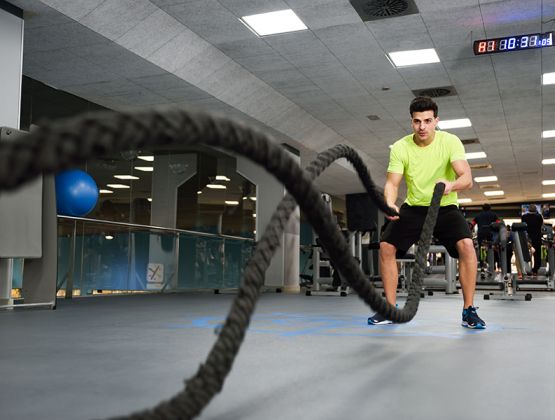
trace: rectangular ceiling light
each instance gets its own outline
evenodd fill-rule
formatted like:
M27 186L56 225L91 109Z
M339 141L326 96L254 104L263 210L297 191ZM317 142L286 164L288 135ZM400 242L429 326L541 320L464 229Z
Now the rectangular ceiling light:
M499 196L504 195L504 191L502 190L497 190L495 191L486 191L485 190L484 195L489 196Z
M486 158L487 156L485 152L472 152L468 153L465 153L466 159L468 160L475 159Z
M551 72L549 73L544 73L542 76L542 85L546 85L555 84L555 72Z
M551 138L555 137L555 130L547 130L542 132L542 138Z
M137 180L140 178L135 176L129 175L114 175L114 179L115 178L123 180Z
M146 156L138 156L138 160L139 159L151 162L154 161L154 156L144 155Z
M106 189L100 189L99 192L101 194L113 194L113 191Z
M555 185L555 180L542 180L542 185Z
M472 199L470 198L461 198L456 201L460 204L463 204L472 202Z
M225 185L219 184L207 184L206 187L212 189L226 189L227 187Z
M555 164L555 158L550 158L548 159L543 159L542 162L543 165L550 165Z
M543 193L542 196L544 198L551 198L555 197L555 193Z
M153 172L154 168L149 166L136 166L133 168L139 171L146 172Z
M225 200L225 204L228 205L238 205L239 203L239 201L231 200Z
M403 51L391 52L386 55L395 67L404 67L414 65L427 64L432 63L436 63L441 62L434 48L426 49Z
M309 29L308 28L291 9L282 10L273 12L240 17L240 21L259 36L263 36L296 31Z
M215 180L226 181L230 181L230 178L226 177L228 176L222 175L216 175Z
M440 120L438 124L438 127L443 130L449 129L460 128L471 127L472 125L471 121L467 118L461 118L463 119L444 120Z
M497 176L485 176L481 177L476 177L474 178L475 182L479 183L482 182L491 182L496 181L498 180Z
M108 187L116 189L129 189L130 187L130 186L122 184L107 184Z

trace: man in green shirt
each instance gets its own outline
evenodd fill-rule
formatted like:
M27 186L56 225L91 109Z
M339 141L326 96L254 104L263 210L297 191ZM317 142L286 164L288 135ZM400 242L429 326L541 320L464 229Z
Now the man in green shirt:
M386 299L390 304L395 305L398 279L398 270L396 260L396 251L406 252L419 238L436 183L443 182L445 187L434 235L447 250L451 256L459 259L459 275L464 301L462 317L462 325L467 328L484 329L486 324L477 314L476 309L473 305L477 267L477 260L470 229L464 217L458 208L457 192L471 188L472 184L471 170L465 157L464 146L457 136L441 131L435 131L439 121L437 104L431 98L417 97L409 104L413 133L398 140L391 148L387 177L384 189L384 196L388 205L399 211L399 216L387 216L391 221L383 233L380 244L380 268ZM398 197L398 190L404 176L407 187L407 197L400 210L395 204ZM378 325L392 323L377 313L368 319L368 325Z

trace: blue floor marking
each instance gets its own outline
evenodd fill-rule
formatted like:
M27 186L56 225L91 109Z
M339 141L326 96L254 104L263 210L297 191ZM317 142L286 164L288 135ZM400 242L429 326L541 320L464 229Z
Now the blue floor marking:
M499 324L490 324L483 330L463 328L460 319L441 321L414 320L405 324L376 325L372 326L367 325L367 317L342 315L333 316L316 314L312 315L295 313L275 312L253 316L248 332L250 333L273 334L284 337L313 336L342 336L365 337L433 337L453 339L460 339L470 334L495 333L506 331L530 331L530 328L516 327L506 327ZM177 329L208 329L213 330L225 322L225 316L203 316L187 320L181 323L165 324L164 328Z

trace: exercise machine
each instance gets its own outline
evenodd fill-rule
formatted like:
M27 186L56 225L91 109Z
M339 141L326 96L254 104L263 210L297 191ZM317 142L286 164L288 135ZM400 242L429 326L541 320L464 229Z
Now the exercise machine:
M429 263L425 270L426 275L423 280L423 288L430 295L432 295L434 291L445 291L446 294L454 294L458 293L457 282L457 260L449 255L445 247L441 245L431 245L428 252L429 258ZM444 264L437 264L437 255L441 253L441 260Z
M346 296L352 292L348 282L343 279L338 270L336 270L325 249L314 232L314 242L312 246L312 284L307 284L306 296ZM346 230L342 230L343 234L349 245L352 254L360 264L362 259L362 232L353 232ZM322 194L323 200L328 204L330 211L332 207L331 198L328 194Z
M555 253L552 228L550 234L548 231L547 239L543 241L547 246L547 267L541 267L536 276L532 276L532 264L530 251L528 245L528 236L526 223L516 223L512 225L513 239L513 244L516 260L517 274L519 278L517 284L518 290L536 290L551 291L555 290L555 277L553 271L553 265L555 258ZM541 249L534 252L540 253Z
M492 228L499 233L498 238L498 246L502 280L500 293L492 292L484 295L484 300L521 300L530 301L532 297L531 293L523 294L517 294L517 279L518 277L516 273L512 273L508 267L507 254L507 248L508 238L506 226L503 222L492 223ZM515 225L518 232L520 228L518 224L512 224L513 238L513 245L518 258L519 252L522 257L521 244L517 234L515 238Z

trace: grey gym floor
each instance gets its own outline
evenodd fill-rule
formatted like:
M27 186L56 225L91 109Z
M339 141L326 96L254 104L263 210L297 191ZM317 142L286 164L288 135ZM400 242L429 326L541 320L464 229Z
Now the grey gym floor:
M477 294L479 313L488 323L486 331L467 330L460 326L461 297L438 294L423 299L415 319L410 324L372 327L365 325L369 310L355 294L345 297L307 297L303 295L264 294L258 304L252 324L223 390L202 413L201 419L493 419L555 419L555 295L535 293L532 302L485 301ZM205 294L119 296L86 298L59 302L57 310L21 310L0 312L0 419L94 419L127 414L156 404L181 390L185 379L192 375L204 360L215 338L214 328L225 316L234 295Z

